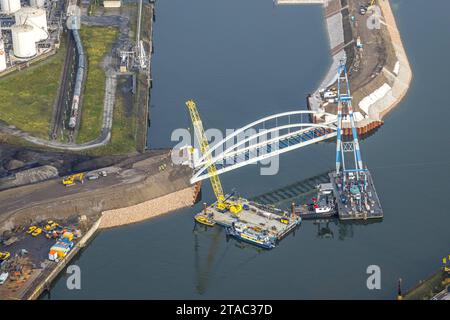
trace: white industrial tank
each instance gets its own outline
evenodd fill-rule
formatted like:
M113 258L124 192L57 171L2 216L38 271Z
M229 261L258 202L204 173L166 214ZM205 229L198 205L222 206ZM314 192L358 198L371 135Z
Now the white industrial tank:
M45 2L45 0L30 0L30 5L31 7L40 8L44 8Z
M2 12L8 14L12 14L21 9L21 4L20 0L0 0L1 13Z
M6 68L6 54L4 46L4 43L2 38L0 38L0 72L4 71Z
M24 7L16 12L15 15L16 24L26 24L32 26L34 30L35 36L35 41L37 42L48 38L47 28L46 11L42 9L30 7Z
M13 25L11 28L12 33L13 49L14 55L19 58L29 58L35 56L37 52L36 49L34 29L28 25Z

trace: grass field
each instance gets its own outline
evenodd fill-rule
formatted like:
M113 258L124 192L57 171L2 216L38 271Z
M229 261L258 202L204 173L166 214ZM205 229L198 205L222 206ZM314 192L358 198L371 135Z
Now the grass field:
M32 67L0 79L0 97L2 101L0 105L0 119L34 135L48 139L49 127L53 104L56 98L58 85L65 54L65 47L62 46L60 51L54 56ZM113 27L83 27L80 32L87 55L88 63L88 68L82 101L80 127L77 139L77 143L87 142L96 139L100 134L102 124L104 95L106 75L101 66L102 60L111 49L113 43L118 35L118 29ZM96 156L125 154L136 152L137 140L138 112L136 97L126 92L130 86L130 78L120 77L118 81L113 118L111 142L106 146L84 151L78 153ZM26 141L12 136L0 135L0 142L24 145L30 145Z
M85 153L88 155L94 156L113 155L118 155L136 152L136 128L137 124L136 105L132 100L126 99L126 95L122 94L123 87L126 86L126 82L124 78L119 78L116 94L116 99L114 108L112 130L111 139L108 145L90 150Z
M0 120L12 125L37 137L48 139L50 123L52 114L53 106L57 95L57 91L66 51L65 43L61 43L59 51L54 55L23 70L15 72L0 79Z
M101 130L105 84L106 75L101 66L101 61L111 49L113 43L116 39L118 35L118 29L113 27L82 27L80 31L82 40L87 56L87 73L81 109L81 119L79 131L77 139L77 143L83 143L96 139L100 134Z

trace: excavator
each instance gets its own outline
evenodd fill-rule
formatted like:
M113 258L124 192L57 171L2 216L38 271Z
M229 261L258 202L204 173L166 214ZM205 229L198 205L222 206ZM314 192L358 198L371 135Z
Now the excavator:
M216 205L215 205L218 211L223 212L229 211L234 214L238 214L242 209L242 205L238 203L229 200L225 196L220 180L218 176L216 167L212 161L212 157L211 154L207 153L209 150L209 144L206 136L204 130L200 116L197 109L196 104L193 100L189 100L185 103L189 111L191 119L197 139L200 145L200 150L202 154L207 154L206 159L208 166L208 170L212 187L217 200ZM201 221L198 222L202 223L208 225L208 224Z
M69 176L63 179L62 182L64 186L70 186L74 185L77 180L81 183L84 183L84 179L85 175L84 173L78 173Z

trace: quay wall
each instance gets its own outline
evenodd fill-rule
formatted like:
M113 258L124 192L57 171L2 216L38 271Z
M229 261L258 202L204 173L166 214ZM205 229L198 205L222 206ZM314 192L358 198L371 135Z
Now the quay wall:
M38 299L41 294L47 289L48 289L53 281L58 275L63 270L82 248L85 247L95 234L98 229L102 219L101 216L85 234L69 253L69 254L56 265L56 267L51 269L48 274L42 275L36 279L37 284L35 285L32 284L29 291L27 291L22 299L31 300ZM55 263L53 262L47 261L48 264Z
M141 37L145 49L148 54L149 61L147 70L138 75L136 79L138 88L135 103L137 103L138 111L142 116L138 119L137 145L137 149L139 152L143 152L147 149L148 141L148 129L150 122L151 115L150 114L151 95L152 83L152 63L151 63L153 51L153 25L155 17L155 7L153 3L143 5L142 22Z

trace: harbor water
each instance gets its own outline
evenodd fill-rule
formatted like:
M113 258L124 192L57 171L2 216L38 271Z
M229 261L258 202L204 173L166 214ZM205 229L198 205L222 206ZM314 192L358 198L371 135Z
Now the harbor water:
M450 21L446 15L450 8L450 1L437 0L440 10L430 10L428 2L418 0L392 0L392 5L414 75L412 85L405 99L385 119L385 123L377 132L361 141L362 158L370 169L384 210L384 221L372 223L332 223L319 225L306 221L274 249L268 252L227 238L221 228L194 228L193 215L201 209L201 204L141 223L102 231L72 263L81 267L81 290L69 290L66 285L67 275L61 274L46 299L162 299L166 298L209 299L217 298L294 299L324 298L351 299L395 299L397 279L402 277L404 288L409 288L439 268L441 258L449 253L450 246L448 193L450 189L450 135L448 131L450 112L447 98L450 43L440 33L450 28ZM149 140L151 148L170 147L177 143L170 140L173 129L190 127L190 122L184 102L188 99L195 99L206 128L233 129L273 113L305 108L305 96L317 86L330 64L328 39L320 6L275 6L272 0L165 0L156 2L156 19L154 32L153 79ZM229 192L234 188L245 197L255 196L333 169L335 144L327 142L293 151L280 157L278 174L261 176L259 165L248 166L221 176L224 189ZM372 265L380 266L381 289L367 289L367 268ZM209 182L204 182L202 201L212 202L214 198Z

